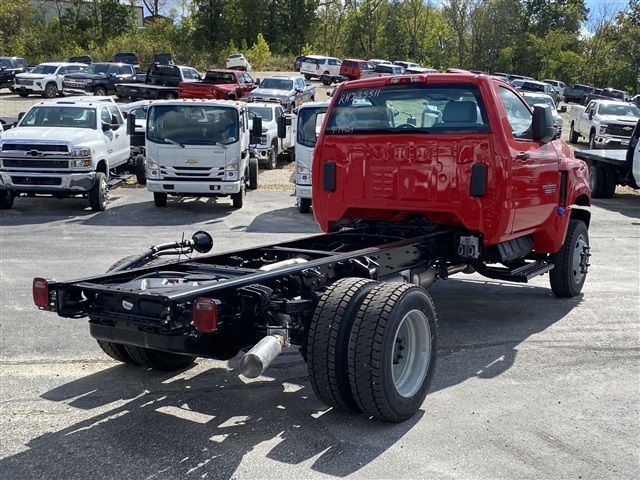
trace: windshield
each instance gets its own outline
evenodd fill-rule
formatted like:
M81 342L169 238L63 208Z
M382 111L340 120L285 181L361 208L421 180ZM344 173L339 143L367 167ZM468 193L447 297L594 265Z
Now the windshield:
M537 104L545 104L549 106L553 110L557 109L553 100L550 96L532 96L524 95L524 98L528 104L532 107Z
M273 113L271 108L267 107L261 107L249 105L248 109L249 113L253 116L260 116L264 122L271 122L273 119Z
M213 72L209 71L211 72L206 72L205 77L205 82L209 83L218 84L235 84L237 83L235 75L233 73L221 72Z
M531 82L524 82L520 88L524 90L538 91L543 92L545 88L544 84L535 83Z
M30 73L37 74L51 74L55 73L58 68L58 66L54 65L48 65L40 64L35 67Z
M327 110L326 106L319 108L304 108L299 110L298 114L297 137L297 142L302 145L309 147L314 147L324 119Z
M379 133L408 133L419 131L424 133L469 132L486 133L490 131L481 96L476 86L472 85L441 86L437 85L413 85L409 84L382 88L344 90L335 102L324 134Z
M620 99L624 100L625 96L625 92L617 90L603 90L601 94L608 97Z
M95 63L97 64L92 64L84 69L83 69L82 73L97 74L103 74L108 72L109 66L108 64L101 64Z
M148 110L147 137L151 142L185 145L201 145L230 144L238 141L239 137L238 112L233 108L220 106L188 105L151 105Z
M74 107L52 106L38 106L31 109L25 116L20 124L21 127L61 127L84 128L96 129L96 120L95 109Z
M601 104L599 107L598 113L602 115L612 115L621 116L640 117L640 110L636 106L629 104Z
M0 67L11 68L12 68L12 65L10 60L8 59L0 59Z
M293 81L288 79L266 78L261 82L259 87L262 89L271 89L288 91L293 90Z

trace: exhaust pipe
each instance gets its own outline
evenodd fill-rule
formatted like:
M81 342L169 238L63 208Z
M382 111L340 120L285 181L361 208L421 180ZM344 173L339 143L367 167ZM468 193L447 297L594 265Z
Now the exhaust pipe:
M241 374L248 378L256 378L262 374L276 357L283 352L286 341L285 337L281 334L276 333L264 337L250 350L243 357L240 362L239 366Z

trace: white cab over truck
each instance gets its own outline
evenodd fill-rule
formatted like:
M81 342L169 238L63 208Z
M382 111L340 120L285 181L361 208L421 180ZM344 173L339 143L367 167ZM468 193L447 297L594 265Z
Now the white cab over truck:
M64 75L80 71L87 66L86 64L62 62L53 62L49 63L42 63L33 68L30 72L15 75L15 91L22 97L26 97L30 94L39 94L46 98L53 98L63 91L63 85Z
M290 124L285 126L285 134L284 138L279 138L278 131L278 124L281 118L288 118L285 113L282 105L271 103L254 103L248 104L249 121L251 129L253 121L253 117L258 116L262 118L262 132L260 140L255 149L258 160L265 163L266 169L270 170L276 168L278 159L281 154L291 151L295 144L295 139L292 133L292 128Z
M300 213L309 213L311 205L312 193L312 171L313 155L316 142L329 104L329 102L311 102L305 104L298 108L297 117L297 123L295 129L296 138L295 151L295 192Z
M254 118L253 125L257 139L251 135L246 104L234 101L218 100L193 101L189 100L156 101L149 105L146 114L145 157L146 184L149 191L153 192L155 205L159 207L166 207L168 195L180 197L212 197L231 196L234 208L242 208L246 188L257 189L258 162L250 148L252 142L259 140L262 130L261 119ZM135 132L135 115L128 115L128 130L130 134Z
M623 148L627 146L635 125L640 117L640 110L634 105L623 101L591 100L586 107L578 105L572 105L570 111L570 143L577 143L580 137L588 140L590 150L600 147L611 148L615 146Z
M26 114L22 114L17 126L4 133L0 141L0 208L5 209L11 208L16 197L23 193L51 195L55 197L80 196L88 197L91 208L95 211L105 210L108 200L108 186L109 172L119 167L127 165L130 157L130 144L122 114L117 106L111 99L97 96L95 100L73 99L44 101L32 106Z
M627 149L578 150L574 152L575 157L584 160L589 168L590 186L593 198L611 198L614 194L616 185L628 186L635 189L640 189L640 120L638 120L628 145Z

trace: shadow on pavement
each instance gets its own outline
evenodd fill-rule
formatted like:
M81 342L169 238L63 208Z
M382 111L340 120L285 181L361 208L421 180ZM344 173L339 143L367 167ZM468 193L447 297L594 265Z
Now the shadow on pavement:
M371 420L362 415L352 415L328 410L315 396L308 382L306 366L297 351L290 349L278 358L261 381L244 384L233 371L215 368L196 373L201 367L173 376L122 365L112 367L45 392L41 397L52 402L63 402L82 411L101 408L101 412L62 430L42 435L29 441L26 451L0 461L0 470L5 478L183 478L194 476L220 479L233 477L245 456L265 457L285 464L300 465L317 472L342 477L357 471L385 453L421 420L423 412L400 424L387 424ZM472 378L491 379L507 371L516 361L519 344L563 318L581 299L556 299L548 288L510 285L472 280L446 280L438 283L432 290L440 322L439 359L431 392L442 390ZM263 477L279 477L278 471L264 470ZM423 408L429 409L429 396ZM232 367L238 362L237 358L230 361Z
M301 214L296 207L290 207L269 211L256 216L250 224L246 228L246 232L277 233L307 233L315 229L319 234L319 228L312 214Z
M593 203L594 205L610 211L616 212L628 217L636 219L640 219L640 195L632 193L616 193L612 199L593 199Z

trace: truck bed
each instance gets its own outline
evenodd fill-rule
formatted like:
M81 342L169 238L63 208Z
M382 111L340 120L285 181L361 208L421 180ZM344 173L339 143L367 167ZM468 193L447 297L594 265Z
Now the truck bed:
M575 157L584 160L606 163L614 165L623 165L626 161L627 153L627 149L593 149L591 150L576 150L574 153Z

